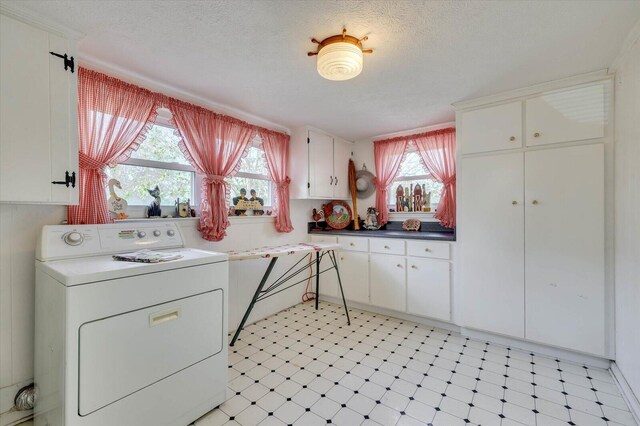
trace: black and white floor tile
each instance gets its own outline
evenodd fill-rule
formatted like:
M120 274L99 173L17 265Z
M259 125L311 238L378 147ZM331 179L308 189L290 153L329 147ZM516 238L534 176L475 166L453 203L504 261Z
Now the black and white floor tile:
M311 303L297 305L247 327L234 347L229 348L228 401L196 422L196 426L239 425L293 425L310 426L331 424L341 426L370 425L430 425L439 426L470 425L500 426L519 425L542 426L570 425L591 426L636 425L611 376L606 370L588 367L490 343L471 340L453 332L354 309L349 310L353 323L348 327L342 306L322 302L317 312Z

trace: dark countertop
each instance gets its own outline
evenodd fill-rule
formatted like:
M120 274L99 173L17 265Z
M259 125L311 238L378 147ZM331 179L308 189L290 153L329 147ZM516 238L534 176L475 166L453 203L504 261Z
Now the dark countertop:
M326 235L382 238L414 239L421 240L452 241L456 240L455 230L450 228L445 228L436 223L428 222L423 222L419 231L406 231L402 230L402 222L390 222L382 229L376 231L363 229L356 231L350 227L346 229L338 230L333 229L320 231L311 231L315 226L314 222L309 223L308 233L312 235ZM320 227L324 223L319 223Z

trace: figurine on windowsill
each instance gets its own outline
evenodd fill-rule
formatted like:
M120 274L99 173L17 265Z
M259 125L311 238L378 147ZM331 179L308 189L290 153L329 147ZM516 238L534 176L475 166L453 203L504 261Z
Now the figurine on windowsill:
M190 199L186 199L186 201L182 201L178 197L175 202L175 213L176 217L184 218L190 216L190 210L191 212L190 203Z
M246 216L246 204L248 200L246 197L246 191L245 187L240 189L240 194L232 199L233 209L234 207L234 212L236 216Z
M116 195L114 188L122 189L120 182L116 179L109 179L108 185L110 196L108 200L108 210L114 215L116 220L129 218L126 213L126 209L128 205L127 201L123 198Z
M250 192L251 196L250 201L252 202L253 206L254 214L257 215L263 215L264 213L264 208L263 210L264 203L264 199L257 196L255 189L251 189Z
M154 217L161 217L161 211L160 204L161 206L160 190L157 184L154 189L148 189L149 194L154 198L154 201L148 206L147 211L147 217L151 218Z

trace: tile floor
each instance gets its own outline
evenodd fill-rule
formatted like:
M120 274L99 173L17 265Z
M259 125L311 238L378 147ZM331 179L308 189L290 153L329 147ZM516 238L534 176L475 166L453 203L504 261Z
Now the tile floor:
M380 425L426 425L445 426L481 424L487 426L527 425L540 426L571 425L636 425L611 376L606 370L587 367L494 344L469 339L448 331L354 309L349 310L353 323L348 327L341 306L323 302L317 312L310 303L295 306L247 327L234 347L229 348L229 374L228 401L196 422L195 426L236 425Z

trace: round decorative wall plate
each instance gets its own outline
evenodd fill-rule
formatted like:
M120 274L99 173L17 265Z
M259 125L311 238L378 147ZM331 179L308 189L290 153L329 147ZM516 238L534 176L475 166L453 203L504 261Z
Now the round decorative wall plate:
M347 227L352 221L352 213L351 209L349 205L343 201L333 201L327 204L326 211L331 213L327 215L325 212L325 219L327 223L331 228L338 229L343 229Z

